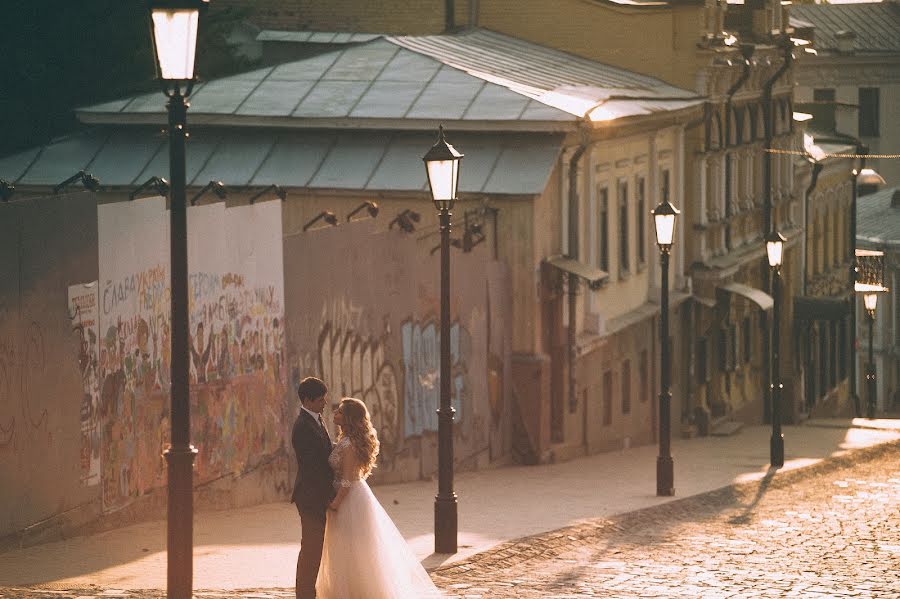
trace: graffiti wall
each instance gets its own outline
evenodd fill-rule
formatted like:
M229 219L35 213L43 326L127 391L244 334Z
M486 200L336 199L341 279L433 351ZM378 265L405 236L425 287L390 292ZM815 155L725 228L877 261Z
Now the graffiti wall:
M84 297L86 288L73 284L97 280L97 234L96 201L92 193L85 192L0 204L0 340L0 506L0 536L97 498L99 477L99 451L90 410L96 398L90 396L91 335L96 319L96 306ZM71 318L71 305L79 306L75 320Z
M371 412L382 446L379 467L373 475L376 482L408 480L431 476L436 468L436 436L440 386L439 253L429 251L437 241L436 236L423 240L414 235L387 229L381 221L363 221L291 236L284 240L287 355L293 388L304 375L320 376L329 386L332 403L347 395L363 399ZM455 457L459 465L487 463L507 454L508 438L506 411L509 389L508 376L511 335L504 317L509 313L509 281L505 266L493 260L487 247L480 246L468 253L454 249L451 261L451 389L455 423ZM290 410L296 414L297 403L294 397Z
M188 209L191 416L192 442L199 450L194 467L196 483L246 471L280 449L283 437L285 382L283 368L283 301L280 203L270 202L229 209L220 203ZM98 383L99 387L100 467L104 510L114 510L165 484L166 466L162 454L170 434L169 397L171 354L168 217L162 197L134 202L103 205L98 210L99 260L100 284L98 288L100 347Z

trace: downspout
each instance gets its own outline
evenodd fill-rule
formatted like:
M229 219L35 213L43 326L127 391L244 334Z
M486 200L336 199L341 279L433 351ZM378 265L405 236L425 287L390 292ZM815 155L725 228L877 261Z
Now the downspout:
M754 44L741 44L740 51L744 59L743 69L741 74L734 84L730 87L726 93L726 119L730 116L733 97L736 92L746 81L749 77L751 70L751 64L750 60L755 50ZM726 144L731 143L730 134L730 127L728 127L726 133Z
M578 261L579 249L578 180L578 163L588 148L589 143L582 143L575 151L569 160L568 213L568 248L567 257ZM568 356L568 403L570 413L577 408L576 380L576 372L575 367L577 351L576 342L578 278L570 272L567 276L568 282L568 306L569 324L567 332Z
M812 164L811 181L804 194L804 227L803 250L802 262L803 266L802 295L805 296L807 292L808 274L808 262L809 228L810 196L816 187L819 175L824 166L821 162L815 161Z
M455 5L454 0L445 0L445 33L451 33L455 28Z
M775 228L773 215L774 209L772 198L772 188L771 171L773 131L772 89L775 83L789 68L792 60L792 44L787 36L782 36L778 40L784 51L784 59L782 64L763 86L764 130L765 135L763 168L764 186L764 224L765 234L772 232ZM770 383L766 385L763 411L763 422L771 422L772 402L773 397L771 385L771 361L767 359L763 361L764 375L764 380ZM770 269L764 269L767 282L766 288L771 296L773 292L773 278ZM770 356L771 350L769 336L764 334L763 338L765 354Z
M854 409L854 414L857 418L862 416L860 397L857 391L857 367L858 363L857 346L858 333L857 328L857 306L858 302L855 291L856 271L857 213L858 196L859 196L857 181L858 174L865 166L866 160L865 156L868 152L868 148L857 139L857 153L860 158L860 169L852 171L852 197L850 219L850 245L849 286L850 328L851 332L850 339L851 345L850 350L849 393Z
M694 299L689 311L687 329L687 338L685 342L687 346L688 372L686 388L687 399L685 408L688 412L688 423L697 424L697 413L699 408L695 393L695 375L696 369L695 354L693 350L696 339L695 335L696 319L697 321L696 309L698 302ZM686 132L702 124L707 130L713 113L709 102L705 102L703 106L703 116L687 122L684 127L685 134L682 139L687 139ZM653 352L654 358L658 355L654 340ZM698 424L698 432L702 434L709 431L701 431ZM654 441L658 440L654 436Z
M790 67L793 57L792 52L794 47L788 38L782 37L780 41L784 54L783 65L763 84L763 105L765 116L764 130L765 134L764 170L765 230L767 234L774 230L773 215L771 169L771 155L772 143L774 135L773 130L772 89L775 83ZM771 281L768 289L771 291Z

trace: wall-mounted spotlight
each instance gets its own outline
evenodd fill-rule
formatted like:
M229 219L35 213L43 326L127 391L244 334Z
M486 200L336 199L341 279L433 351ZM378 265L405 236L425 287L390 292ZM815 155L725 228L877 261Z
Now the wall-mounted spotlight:
M85 188L94 192L98 191L100 187L100 183L98 179L92 175L87 173L83 170L80 171L54 187L53 191L54 195L59 193L63 189L70 184L80 179Z
M372 201L366 201L349 213L346 219L349 222L360 212L365 209L367 211L369 218L375 218L379 212L379 207L377 203ZM360 221L361 219L355 219Z
M328 226L338 226L338 218L333 212L325 210L321 212L309 222L304 225L303 230L305 232L311 229L316 230L324 228ZM318 221L324 221L325 224L312 228Z
M249 200L249 204L254 204L257 199L269 192L271 192L282 201L286 200L287 195L286 191L280 188L277 184L272 184L251 197Z
M218 198L224 200L227 195L227 188L221 181L211 180L207 185L202 188L200 192L195 195L190 201L190 206L195 206L198 199L208 191L212 190Z
M130 194L129 195L129 199L133 201L137 195L147 188L152 188L161 196L166 196L169 191L169 182L164 178L156 176L153 176L143 183Z
M0 179L0 200L7 203L15 191L15 186L11 183L3 179Z
M395 224L406 233L410 233L414 231L415 227L414 223L418 223L421 217L419 213L409 209L406 209L397 215L389 224L389 229L392 229Z

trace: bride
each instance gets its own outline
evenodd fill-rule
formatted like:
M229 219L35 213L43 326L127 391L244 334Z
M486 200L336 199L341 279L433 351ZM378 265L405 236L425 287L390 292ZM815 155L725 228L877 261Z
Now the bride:
M375 466L379 443L365 404L357 398L343 398L332 417L340 432L339 438L328 460L335 474L336 496L329 505L321 565L316 584L316 594L323 599L424 599L442 596L364 480Z

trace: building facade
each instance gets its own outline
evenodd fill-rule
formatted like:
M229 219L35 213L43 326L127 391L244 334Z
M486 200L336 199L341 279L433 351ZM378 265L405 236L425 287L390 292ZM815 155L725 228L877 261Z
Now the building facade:
M817 127L822 130L834 130L859 139L867 148L870 154L897 154L900 149L900 3L891 0L884 2L849 4L798 4L790 9L796 26L810 31L816 53L803 53L798 59L796 101L817 106L819 111ZM900 162L895 159L871 158L866 164L876 169L885 179L889 186L900 184Z

